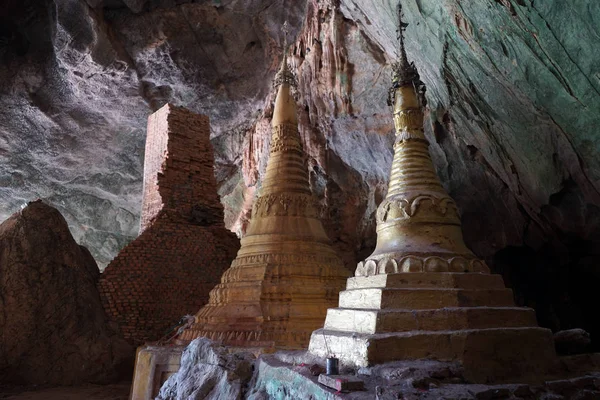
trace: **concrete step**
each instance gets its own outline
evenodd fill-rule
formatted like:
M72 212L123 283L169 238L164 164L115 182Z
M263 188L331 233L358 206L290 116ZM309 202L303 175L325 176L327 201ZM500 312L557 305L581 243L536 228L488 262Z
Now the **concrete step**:
M312 333L309 352L320 357L338 357L342 365L362 367L403 360L418 359L426 359L444 361L457 361L461 363L465 371L464 375L469 381L478 383L510 381L514 383L539 379L556 360L551 330L535 327L504 328L436 331L415 331L369 335L320 329Z
M431 310L419 310L387 309L383 310L361 309L333 308L328 310L325 322L324 329L365 334L400 332L415 330L436 331L443 330L477 329L509 327L529 327L537 325L535 314L533 309L518 307L462 307L454 308L450 307Z
M501 289L505 287L502 277L496 274L472 273L451 273L416 272L410 273L383 274L365 277L353 277L348 279L346 289L372 288L451 288L474 289Z
M435 309L447 307L515 307L511 289L452 289L444 288L440 289L424 288L389 289L385 288L371 288L367 289L359 289L345 290L340 293L339 308L374 309L399 309L416 310Z

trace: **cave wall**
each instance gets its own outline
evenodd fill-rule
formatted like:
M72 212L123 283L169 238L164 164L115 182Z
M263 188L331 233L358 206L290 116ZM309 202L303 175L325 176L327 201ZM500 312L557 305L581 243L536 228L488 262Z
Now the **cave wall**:
M282 33L279 28L287 18L293 30L292 63L297 70L300 131L309 159L311 182L325 209L325 225L349 268L374 248L374 210L385 194L393 138L390 111L385 104L391 62L395 55L395 0L224 1L114 0L10 1L0 13L3 22L0 34L0 99L5 106L0 111L0 217L8 215L28 199L43 197L65 215L77 240L89 246L100 265L109 261L123 245L137 234L140 203L145 116L168 101L210 116L217 175L227 226L242 235L266 164L273 94L270 84L281 56ZM427 87L429 110L426 127L436 168L445 186L461 208L466 243L515 289L518 303L537 307L539 321L555 330L578 326L599 333L591 308L593 289L600 281L600 169L598 123L600 119L600 5L593 1L523 0L404 0L407 50Z
M426 85L430 112L427 132L436 168L446 188L460 206L466 243L481 257L485 258L515 291L518 304L536 307L539 323L556 330L583 327L591 331L597 350L600 327L592 314L593 289L599 282L600 231L599 227L600 183L600 137L596 128L600 119L600 57L598 53L600 5L590 1L570 2L568 6L559 1L497 0L466 2L457 0L431 1L405 0L404 5L408 56L415 62ZM369 37L389 54L394 52L395 39L393 30L395 2L383 0L368 4L358 1L342 1L343 15L356 21Z
M0 11L0 100L3 104L0 115L0 219L4 219L30 199L40 198L58 208L67 220L76 240L88 247L103 269L121 248L138 234L141 199L146 116L168 102L210 116L213 144L216 148L217 178L223 188L220 194L229 194L231 176L238 178L245 133L262 109L277 62L281 32L277 29L287 18L296 33L307 4L289 0L269 6L260 1L193 2L189 1L135 1L31 0L19 1L9 0Z

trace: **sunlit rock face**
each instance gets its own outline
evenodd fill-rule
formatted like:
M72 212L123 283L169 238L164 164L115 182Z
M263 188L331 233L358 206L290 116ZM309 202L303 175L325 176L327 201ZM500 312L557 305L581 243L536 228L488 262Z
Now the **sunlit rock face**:
M242 234L267 164L273 91L268 82L276 71L282 38L279 26L288 19L296 40L293 61L300 83L298 96L300 132L309 161L312 188L325 208L325 226L349 268L370 253L375 244L374 211L385 194L391 161L392 129L391 112L385 104L390 72L389 63L395 56L395 1L382 0L234 1L83 0L41 1L10 1L0 12L0 177L1 215L7 216L27 200L42 196L65 215L77 240L89 247L100 264L108 262L125 243L137 234L141 192L144 128L147 115L168 101L210 116L217 173L227 226ZM439 176L461 210L466 243L516 290L518 303L536 306L541 324L556 329L582 327L598 333L592 310L594 289L599 282L600 204L600 135L596 132L600 122L600 3L582 1L567 5L558 0L539 2L527 0L404 0L408 57L415 62L426 86L430 113L425 129Z

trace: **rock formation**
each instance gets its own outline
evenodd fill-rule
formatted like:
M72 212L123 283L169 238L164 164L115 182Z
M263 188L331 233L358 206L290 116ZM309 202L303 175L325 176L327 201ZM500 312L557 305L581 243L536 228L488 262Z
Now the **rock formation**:
M231 353L228 348L216 345L206 338L198 338L191 342L182 355L180 369L165 382L157 396L156 400L242 400L245 389L253 375L255 357L250 353Z
M581 329L573 329L556 332L554 335L554 340L556 352L564 355L586 353L588 350L591 342L589 333Z
M237 256L216 287L211 291L209 303L197 313L195 324L183 332L180 339L185 342L201 336L218 340L227 345L266 348L303 348L307 345L311 330L319 326L327 308L335 304L348 272L333 249L320 221L320 208L310 190L306 159L299 136L296 103L291 93L291 87L296 85L294 74L290 71L285 50L281 66L275 81L278 90L273 113L269 161L261 192L253 206L252 216Z
M0 225L0 381L4 384L11 382L21 384L56 384L69 385L90 382L105 382L121 378L128 374L132 364L133 349L108 325L96 286L99 270L88 250L76 243L70 233L66 222L58 211L40 201L29 204Z
M594 400L600 397L600 373L595 372L577 375L573 378L551 379L539 385L523 384L514 384L490 385L465 383L459 366L455 364L430 361L410 361L390 363L369 368L362 368L349 377L364 381L364 390L347 393L336 391L319 384L314 373L315 368L314 359L301 359L279 354L263 356L257 361L252 384L244 398L251 400L265 400L275 398L285 400L311 400L315 399L332 400L350 399L355 400L388 400L407 399L430 400L471 400L530 399L585 399Z
M240 399L257 400L279 399L284 400L340 400L344 399L361 400L391 400L404 399L439 400L546 399L584 399L594 400L600 397L600 372L589 372L578 368L593 365L582 356L573 356L569 362L573 369L562 368L561 376L550 376L543 384L515 383L484 385L466 383L460 364L427 360L394 362L356 370L345 370L346 377L364 382L364 390L341 393L318 383L319 371L324 370L324 360L309 356L300 352L280 352L273 354L264 354L254 361L251 354L231 351L201 337L193 341L184 353L181 369L167 381L160 391L159 400L205 399L218 400ZM596 367L600 367L600 357L594 354Z
M118 324L126 339L135 344L161 339L184 315L193 313L208 300L208 293L217 283L234 256L239 244L234 234L224 228L223 210L216 188L213 151L209 139L210 128L208 117L195 114L185 109L167 104L149 117L144 170L144 190L140 236L123 249L102 274L99 284L103 304L110 319Z
M266 168L270 116L269 81L276 72L280 53L277 29L286 18L298 34L291 62L299 72L299 134L308 157L311 187L326 210L324 227L350 269L372 252L375 245L374 211L385 195L392 158L393 122L385 107L389 61L395 57L393 1L323 0L269 2L265 0L206 2L179 1L63 0L51 2L6 0L0 14L0 124L0 180L2 184L0 218L10 215L29 199L41 197L62 211L78 241L88 246L102 268L137 234L143 174L144 122L148 114L168 101L210 116L218 184L228 228L244 231L250 207ZM437 173L461 212L465 243L513 288L519 305L535 306L540 323L555 330L583 328L591 333L593 347L600 328L594 306L594 290L600 283L598 276L600 232L600 167L598 163L599 85L597 77L600 5L592 1L579 2L502 0L405 0L407 52L420 68L430 106L426 134Z

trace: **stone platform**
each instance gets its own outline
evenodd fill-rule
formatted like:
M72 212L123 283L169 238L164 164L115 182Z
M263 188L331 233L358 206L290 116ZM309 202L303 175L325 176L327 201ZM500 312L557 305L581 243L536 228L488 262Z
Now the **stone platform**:
M303 400L315 399L332 400L395 400L399 399L412 400L467 400L518 399L525 400L576 399L595 400L600 398L600 355L596 354L575 357L565 362L561 360L553 363L554 374L547 375L538 384L525 384L510 380L501 384L472 384L464 375L464 371L459 363L421 360L411 360L381 364L373 367L354 369L342 369L341 378L364 381L364 389L342 393L320 384L314 372L316 363L323 367L324 361L301 355L288 355L284 353L277 353L273 355L263 356L256 362L253 380L254 384L244 398L255 400L269 398ZM564 363L581 365L579 370L566 369Z
M319 383L319 376L325 372L325 360L305 351L279 351L273 354L262 354L257 358L247 350L221 346L204 338L197 338L186 348L181 359L181 367L177 374L171 376L160 390L157 400L202 398L207 399L243 399L260 400L264 399L323 400L365 400L428 399L432 400L509 399L534 400L547 399L598 399L600 394L600 354L587 354L558 358L551 363L549 370L538 383L532 384L509 380L501 384L475 384L466 376L464 367L458 361L409 360L378 364L371 367L352 368L341 366L337 379L365 383L361 390L350 390L343 393Z
M427 272L429 273L414 273L382 274L365 277L355 277L348 280L346 290L340 293L339 307L328 310L324 328L314 332L311 338L309 352L322 357L337 356L343 365L357 367L370 366L399 360L426 359L445 361L458 361L464 369L464 377L472 382L534 381L545 374L556 359L551 331L537 327L533 309L514 307L512 292L504 287L500 276L480 273Z

